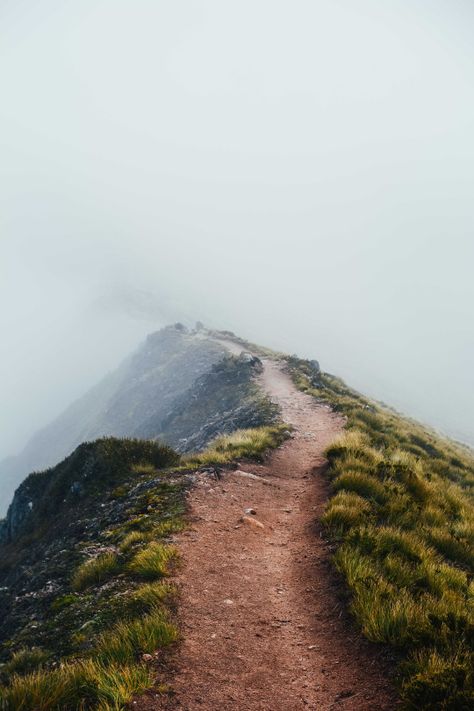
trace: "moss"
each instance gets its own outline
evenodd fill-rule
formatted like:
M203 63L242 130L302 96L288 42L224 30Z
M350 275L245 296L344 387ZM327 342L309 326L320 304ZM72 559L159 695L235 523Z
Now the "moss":
M133 696L146 690L152 683L152 676L146 667L135 665L126 666L106 665L96 661L88 660L77 663L68 663L57 669L48 672L38 671L23 677L17 675L13 676L8 687L0 689L0 706L5 711L56 711L60 709L67 709L71 711L82 711L86 708L94 708L111 711L121 709L132 700Z
M78 598L77 595L70 593L57 597L52 603L51 606L51 612L59 612L64 609L78 602Z

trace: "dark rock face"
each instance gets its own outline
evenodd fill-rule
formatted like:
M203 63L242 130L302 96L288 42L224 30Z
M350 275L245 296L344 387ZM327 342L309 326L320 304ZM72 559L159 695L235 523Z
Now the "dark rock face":
M320 373L320 366L318 361L316 360L310 360L309 363L315 373Z
M215 436L231 433L237 429L262 426L274 422L278 415L278 409L262 393L254 381L255 376L262 371L262 365L259 359L249 354L242 354L237 358L229 356L216 364L210 372L198 378L192 387L177 400L173 408L161 422L161 428L163 439L180 452L198 451L204 449Z
M10 542L22 529L23 525L29 517L32 511L34 505L27 491L19 490L18 489L9 508L7 517L0 524L0 544L5 544Z

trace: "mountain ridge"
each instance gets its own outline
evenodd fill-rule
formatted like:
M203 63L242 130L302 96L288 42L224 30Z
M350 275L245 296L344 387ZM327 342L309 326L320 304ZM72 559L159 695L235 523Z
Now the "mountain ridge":
M122 710L135 698L139 709L252 709L256 706L281 711L288 708L407 709L425 711L470 710L474 702L474 458L471 452L355 391L338 378L320 370L318 363L252 346L231 333L198 330L186 335L196 347L206 338L228 351L166 404L155 420L146 418L149 433L173 438L181 454L150 440L106 438L83 444L57 466L27 478L17 490L1 546L0 603L5 614L0 623L0 707L6 711ZM175 392L176 362L187 368L188 359L170 359L168 393ZM174 326L170 350L182 355L183 328ZM138 392L132 381L128 393Z
M0 462L0 511L5 511L17 486L28 473L41 470L55 465L82 442L105 436L153 437L162 434L159 421L172 410L174 401L193 385L195 380L211 370L212 366L225 356L225 349L200 331L190 331L180 324L174 324L150 335L134 353L126 358L114 372L107 375L32 437L19 455L11 456ZM142 426L152 414L156 421L157 431L142 434ZM172 377L173 369L181 374L178 379Z

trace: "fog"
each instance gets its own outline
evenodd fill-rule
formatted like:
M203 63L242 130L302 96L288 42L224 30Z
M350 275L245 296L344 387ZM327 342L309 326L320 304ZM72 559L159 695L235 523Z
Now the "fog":
M472 267L474 256L474 47L472 40L473 4L468 0L391 0L223 1L3 0L0 4L0 198L1 202L0 321L2 335L0 355L0 457L17 452L32 433L119 363L149 332L172 320L227 328L260 343L319 359L323 368L342 376L353 386L474 445L474 348Z

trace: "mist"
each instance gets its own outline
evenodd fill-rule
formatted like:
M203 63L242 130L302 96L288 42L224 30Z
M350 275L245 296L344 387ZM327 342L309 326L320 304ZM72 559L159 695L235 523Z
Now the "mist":
M343 377L353 386L461 440L474 444L474 330L473 326L474 186L474 51L471 34L474 8L467 0L400 1L346 0L224 3L211 0L166 2L105 0L21 2L6 0L0 4L0 144L1 256L0 265L1 385L0 458L20 450L27 438L114 367L150 332L173 320L191 324L197 319L272 347L319 359L323 368Z

